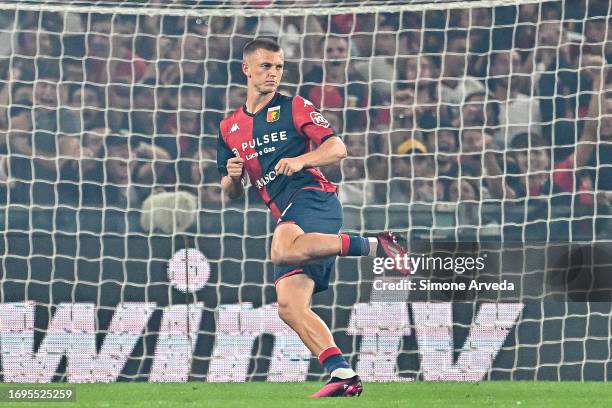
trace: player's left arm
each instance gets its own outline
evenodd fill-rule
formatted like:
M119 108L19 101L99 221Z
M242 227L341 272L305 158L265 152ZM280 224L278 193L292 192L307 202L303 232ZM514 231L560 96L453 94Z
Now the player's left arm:
M299 96L295 96L292 101L292 111L293 123L297 131L304 137L317 146L315 149L293 158L285 158L280 160L275 167L276 173L290 176L299 171L305 168L323 166L336 163L347 156L347 150L341 138L337 137L334 132L329 123L311 102Z
M306 168L324 166L336 163L343 159L347 156L347 151L344 143L338 136L333 136L328 138L320 145L316 149L299 156L292 158L285 158L280 160L275 167L276 173L290 176L299 171Z

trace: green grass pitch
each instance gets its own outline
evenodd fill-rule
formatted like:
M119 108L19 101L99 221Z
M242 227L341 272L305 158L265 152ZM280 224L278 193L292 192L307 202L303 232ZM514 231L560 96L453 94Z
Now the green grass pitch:
M356 398L341 398L309 399L306 395L317 390L321 384L313 382L299 383L276 383L256 382L233 384L220 384L193 382L177 384L127 383L99 384L76 384L77 402L69 403L12 403L0 402L2 407L137 407L151 408L158 407L233 407L263 408L272 407L292 408L305 407L370 407L374 408L403 407L452 408L457 407L510 407L517 408L538 407L570 408L583 407L612 407L612 386L605 383L550 382L526 382L441 383L416 382L410 383L365 383L363 396ZM11 387L27 387L24 383ZM1 388L8 388L9 384L1 384ZM67 384L53 384L60 388Z

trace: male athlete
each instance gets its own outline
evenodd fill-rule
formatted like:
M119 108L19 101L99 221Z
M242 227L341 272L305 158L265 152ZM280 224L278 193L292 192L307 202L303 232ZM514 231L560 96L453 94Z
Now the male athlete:
M237 198L243 194L243 172L248 173L251 182L278 221L273 236L271 251L280 318L293 329L331 375L329 382L312 397L359 396L362 391L361 379L351 368L336 345L328 327L310 308L312 294L327 289L331 270L337 256L402 256L406 253L391 233L385 232L371 238L339 234L342 223L342 209L336 194L336 187L326 179L317 167L337 163L348 155L344 143L334 133L325 119L308 100L298 96L289 97L276 93L283 73L284 53L275 41L258 37L244 46L242 69L247 78L247 92L246 103L221 122L218 142L217 163L221 176L222 190L231 198ZM311 150L311 142L317 146Z

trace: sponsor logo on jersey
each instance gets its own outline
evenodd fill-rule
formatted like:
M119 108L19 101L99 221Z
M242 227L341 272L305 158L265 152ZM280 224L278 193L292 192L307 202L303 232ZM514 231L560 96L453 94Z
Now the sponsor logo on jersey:
M269 183L275 179L277 175L275 171L273 170L262 176L262 177L255 181L255 185L258 190L260 190L264 187Z
M314 106L312 102L311 102L307 99L304 98L303 101L304 99L304 107L310 106Z
M231 128L229 133L231 134L232 133L240 129L237 123L233 123L232 127Z
M318 126L326 128L329 128L330 126L329 122L324 118L322 114L316 111L314 111L310 113L310 117L313 123Z
M269 134L265 134L257 138L246 141L241 144L242 151L245 151L248 147L253 149L265 146L270 143L275 143L279 141L287 141L287 131L282 131L280 132L274 132Z
M268 123L278 121L278 120L280 116L280 106L278 106L274 107L268 108L267 115L266 119Z

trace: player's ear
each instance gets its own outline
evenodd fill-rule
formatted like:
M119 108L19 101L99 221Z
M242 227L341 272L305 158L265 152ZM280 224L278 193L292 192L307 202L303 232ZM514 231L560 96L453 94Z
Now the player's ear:
M246 77L250 77L249 67L246 61L243 61L242 64L242 70Z

